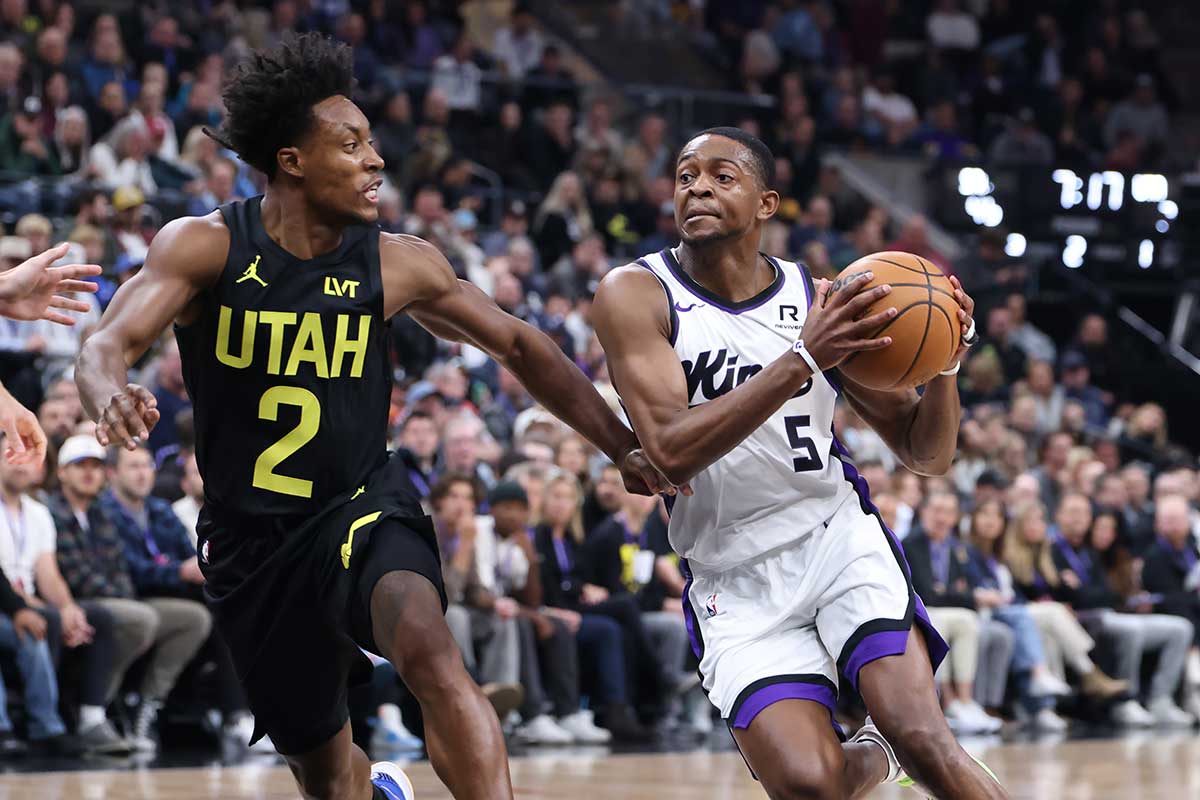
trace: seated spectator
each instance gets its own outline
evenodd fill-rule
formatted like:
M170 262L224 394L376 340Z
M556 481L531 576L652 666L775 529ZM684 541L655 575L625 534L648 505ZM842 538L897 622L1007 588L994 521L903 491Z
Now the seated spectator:
M183 449L180 455L183 465L183 475L180 485L184 495L172 504L172 510L182 523L194 550L197 545L197 536L196 527L200 510L204 501L203 481L198 469L194 448Z
M1026 353L1029 359L1054 363L1056 356L1056 348L1052 339L1046 334L1027 320L1027 301L1025 295L1020 293L1011 293L1005 300L1005 304L1009 311L1011 324L1010 341Z
M89 156L98 181L105 186L114 189L127 186L139 188L143 193L153 195L157 190L149 157L151 142L146 122L142 118L127 117L116 125L107 137L93 145Z
M593 221L584 191L577 175L572 172L564 172L557 177L535 215L531 230L533 238L537 245L542 266L548 267L554 264L586 236L593 232Z
M978 149L959 129L955 104L949 101L942 101L931 108L928 113L928 121L916 137L916 141L921 144L926 155L946 161L955 161L974 158L978 155Z
M168 452L176 452L181 442L177 422L180 413L191 409L191 404L184 381L178 343L173 335L162 339L161 353L153 363L153 381L150 388L156 399L160 417L159 421L151 432L146 444L159 464Z
M1101 700L1109 700L1128 691L1128 681L1111 679L1094 664L1089 655L1096 643L1079 622L1071 608L1057 599L1063 595L1065 588L1054 561L1044 507L1035 499L1028 499L1010 521L1005 537L1002 555L1004 565L1009 569L1017 593L1028 602L1027 607L1040 631L1049 669L1059 679L1065 678L1064 666L1070 667L1081 678L1081 690L1085 695Z
M1061 363L1061 382L1066 399L1081 404L1084 410L1086 425L1090 430L1102 430L1107 424L1109 417L1108 405L1105 393L1090 383L1090 372L1087 360L1082 354L1072 350L1063 355Z
M1154 529L1158 537L1157 542L1146 553L1142 573L1142 582L1151 599L1155 613L1173 615L1190 620L1196 630L1200 630L1200 560L1192 531L1189 505L1182 495L1168 495L1159 499L1156 504ZM1193 668L1188 670L1184 694L1186 710L1200 720L1200 677ZM1193 640L1189 657L1189 667L1198 656L1197 642Z
M1039 629L1028 607L1015 592L1012 575L1002 561L1005 546L1006 522L1003 503L995 499L978 503L970 518L968 539L977 551L976 574L971 581L976 587L974 594L979 605L990 608L993 618L1011 628L1015 637L1012 667L1018 682L1018 719L1029 720L1036 729L1051 731L1063 731L1068 723L1054 712L1055 698L1071 694L1071 688L1048 668ZM998 692L982 700L985 705L999 707L1003 701L1003 694Z
M514 6L510 16L510 23L496 31L492 43L491 52L509 80L520 81L541 62L545 44L541 33L534 25L534 17L527 4L519 3Z
M104 462L107 454L92 435L76 435L66 440L59 452L58 476L61 492L51 495L48 503L57 531L57 563L73 597L81 601L93 601L111 614L115 621L117 642L113 665L113 680L105 690L106 705L116 696L128 667L148 652L149 658L139 689L141 704L136 713L130 739L133 748L143 752L154 752L159 748L155 735L158 712L180 674L206 640L212 627L209 612L201 605L160 599L138 600L118 529L98 499L105 485Z
M822 195L815 195L809 202L802 224L796 227L789 239L788 246L793 251L799 251L812 241L820 242L825 248L831 259L836 263L839 259L843 250L848 248L849 244L835 228L834 211L833 205L828 198Z
M190 536L167 502L150 494L155 482L155 464L148 447L140 446L134 449L116 448L110 450L108 462L108 489L101 495L100 506L114 523L124 545L125 558L138 597L153 602L160 613L186 615L207 614L202 591L204 580ZM252 736L254 724L229 651L222 638L214 632L207 637L198 658L215 663L217 709L223 721L223 736L232 745L246 744ZM255 750L275 752L267 736L255 743Z
M520 608L513 598L498 597L482 582L480 571L481 553L485 569L495 570L495 538L490 528L485 528L483 537L475 511L477 505L475 481L465 473L445 472L433 486L429 499L443 561L443 574L449 606L446 613L446 620L469 672L479 680L484 693L492 703L502 721L522 704L523 692L518 680L520 674L518 630L516 620Z
M1048 137L1038 130L1034 113L1031 108L1026 107L1019 110L1016 117L1000 135L996 137L988 151L988 159L990 163L1002 167L1045 166L1052 163L1054 159L1054 148Z
M0 653L14 656L23 681L25 709L29 717L28 734L31 741L40 749L53 753L64 740L66 728L58 712L58 686L52 657L47 640L58 632L48 632L47 620L14 591L7 578L0 571ZM22 755L28 749L16 737L7 712L7 700L3 683L0 678L0 756Z
M1001 721L987 714L975 699L975 686L979 654L984 651L981 633L983 624L977 609L978 601L971 589L969 579L970 549L952 535L959 513L957 497L949 492L931 492L925 499L920 513L921 527L904 541L904 551L909 564L914 589L925 602L934 626L950 645L950 656L939 668L938 677L945 700L945 716L956 731L966 733L994 733L1000 730ZM1008 659L1002 664L984 664L985 670L1008 669Z
M637 598L643 624L656 649L657 659L675 679L676 686L695 685L695 673L684 670L690 648L685 626L681 624L682 603L675 604L679 611L664 610L662 600L656 605L648 605L642 595L645 589L654 584L660 555L651 546L647 523L657 509L657 497L630 494L621 485L620 490L620 509L592 531L586 542L588 573L585 580L607 591L612 598L627 594ZM676 577L679 569L674 565Z
M51 140L42 133L38 118L41 112L41 101L36 97L28 97L23 105L0 120L0 170L27 176L51 176L60 174L62 170L58 158L58 152Z
M237 166L230 160L225 158L218 158L204 168L204 191L189 202L188 214L202 216L225 204L242 198L236 191Z
M585 665L584 682L598 712L598 724L612 732L615 739L622 741L647 741L653 734L641 725L630 706L630 699L636 691L649 691L659 698L659 671L634 601L611 600L602 588L585 582L583 577L587 572L583 535L579 525L580 493L578 481L559 470L546 483L542 520L535 530L535 543L540 563L543 604L565 618L577 631L581 665Z
M1138 76L1132 94L1124 100L1116 104L1109 116L1104 127L1104 142L1111 148L1117 144L1122 133L1132 133L1141 146L1146 148L1148 158L1155 158L1168 141L1168 121L1165 107L1157 99L1155 82L1152 76L1143 74Z
M520 102L523 109L529 114L539 109L547 109L556 104L562 104L571 110L578 109L579 88L572 73L563 65L561 50L554 43L543 47L540 60L536 66L526 72Z
M514 482L500 482L490 494L489 505L500 547L506 550L498 565L497 576L506 592L522 603L520 625L522 685L527 692L521 712L524 721L514 734L518 740L531 744L604 743L611 739L611 733L594 725L592 712L580 708L580 685L578 652L575 635L564 619L540 610L544 594L539 570L530 568L537 565L537 554L533 545L529 501L520 485Z
M86 753L99 754L126 753L130 744L117 733L106 717L106 691L112 679L111 666L116 643L113 618L104 608L92 602L77 603L59 572L55 557L56 537L54 522L47 507L30 496L43 470L40 466L13 463L0 458L0 491L3 497L3 515L0 519L0 570L26 605L46 618L48 644L54 663L59 663L62 647L71 651L81 662L82 680L78 688L79 714L78 737L80 746Z
M1078 493L1066 493L1060 501L1056 514L1056 528L1050 533L1054 562L1063 583L1062 599L1079 613L1084 624L1117 641L1118 677L1129 681L1133 698L1114 707L1113 718L1117 724L1127 726L1190 726L1194 721L1191 715L1177 706L1173 698L1182 678L1187 653L1193 638L1193 625L1184 618L1151 613L1152 604L1141 595L1124 597L1115 590L1104 568L1103 554L1087 546L1087 540L1092 521L1091 505L1087 497ZM1140 704L1140 675L1143 656L1148 651L1158 651L1158 660L1144 705Z

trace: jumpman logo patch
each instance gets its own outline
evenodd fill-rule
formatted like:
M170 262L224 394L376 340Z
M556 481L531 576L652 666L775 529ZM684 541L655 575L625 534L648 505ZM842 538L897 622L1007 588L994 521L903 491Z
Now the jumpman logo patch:
M268 285L257 273L257 269L262 255L256 255L254 261L249 264L243 275L234 282L238 284L248 280L254 280L264 287Z

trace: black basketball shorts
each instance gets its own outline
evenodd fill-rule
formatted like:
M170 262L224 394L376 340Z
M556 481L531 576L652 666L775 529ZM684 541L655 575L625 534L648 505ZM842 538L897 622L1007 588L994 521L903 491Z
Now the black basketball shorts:
M413 571L429 580L447 605L434 526L408 492L396 492L402 467L394 456L371 476L366 485L333 500L313 516L273 517L228 514L206 505L197 527L201 568L207 580L205 594L217 627L228 644L256 724L253 741L269 734L278 751L286 756L304 753L331 739L348 721L347 694L349 686L369 681L372 666L360 649L382 653L372 634L369 599L376 584L388 571Z

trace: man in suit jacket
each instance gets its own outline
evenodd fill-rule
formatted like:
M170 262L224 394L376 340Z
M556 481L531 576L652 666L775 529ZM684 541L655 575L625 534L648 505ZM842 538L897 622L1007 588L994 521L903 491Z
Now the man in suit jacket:
M974 699L974 692L982 623L977 610L977 594L969 579L968 570L971 560L970 547L953 536L959 517L959 503L956 495L946 492L931 492L921 506L920 525L904 542L904 551L909 564L914 589L926 604L933 624L950 645L949 657L938 670L937 677L943 688L946 718L957 732L997 732L1001 721L991 718ZM1007 672L1007 660L1002 667Z

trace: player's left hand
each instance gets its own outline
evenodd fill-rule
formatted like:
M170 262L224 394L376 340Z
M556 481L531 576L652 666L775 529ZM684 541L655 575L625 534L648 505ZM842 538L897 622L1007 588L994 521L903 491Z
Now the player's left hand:
M662 493L673 496L678 491L689 497L693 493L689 483L678 487L671 484L651 462L643 449L637 448L629 451L618 465L621 472L626 490L630 493L647 496Z
M968 349L975 341L969 344L964 341L974 322L974 316L975 302L964 290L959 279L950 275L949 279L954 289L954 297L959 306L958 317L960 324L960 346L947 365L947 369L951 369L965 358ZM979 334L977 329L975 334L976 340Z
M52 268L53 263L67 254L70 245L63 243L31 258L21 264L0 274L0 314L12 319L29 321L42 319L69 326L76 324L74 318L56 309L85 312L92 307L89 303L68 297L66 293L79 292L96 293L98 284L78 279L101 274L101 266L72 264Z

